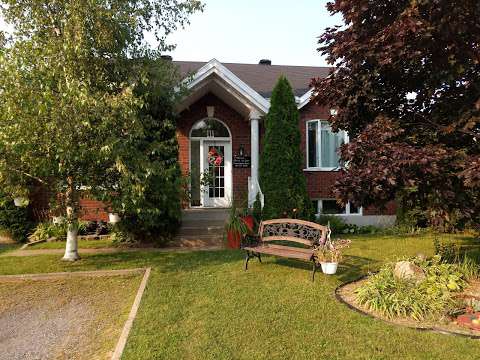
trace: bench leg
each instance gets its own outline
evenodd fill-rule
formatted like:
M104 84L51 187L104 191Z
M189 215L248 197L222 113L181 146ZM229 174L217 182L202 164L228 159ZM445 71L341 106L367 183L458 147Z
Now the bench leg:
M251 255L250 257L250 252L248 251L246 251L245 270L246 272L248 269L248 263L250 259Z
M261 256L261 255L262 254L253 252L247 251L246 250L245 265L245 271L249 270L248 269L248 263L251 258L256 257L258 258L260 263L262 263Z
M316 261L313 261L313 265L312 278L312 282L316 281L315 280L315 274L318 269L318 267L316 263L314 262Z

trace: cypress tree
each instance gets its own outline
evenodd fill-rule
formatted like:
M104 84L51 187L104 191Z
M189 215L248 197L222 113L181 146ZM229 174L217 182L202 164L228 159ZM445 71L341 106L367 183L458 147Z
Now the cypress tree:
M259 171L261 188L265 196L265 204L262 216L266 219L288 217L311 219L313 214L311 204L307 194L306 181L303 172L303 156L300 148L301 136L299 128L299 113L291 85L283 75L278 81L272 93L270 110L265 119L265 134L260 161Z

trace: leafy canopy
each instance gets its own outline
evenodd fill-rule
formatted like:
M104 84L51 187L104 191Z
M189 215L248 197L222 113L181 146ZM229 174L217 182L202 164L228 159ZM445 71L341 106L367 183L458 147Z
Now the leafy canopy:
M200 2L193 0L146 0L90 1L56 0L46 2L35 0L1 0L0 4L3 18L14 27L12 40L0 54L0 184L9 194L25 194L30 185L41 183L64 195L67 205L74 210L68 216L74 222L78 213L78 192L81 187L104 199L112 199L114 195L129 193L135 195L112 203L116 210L131 211L147 194L143 181L150 176L156 176L172 183L176 165L172 160L177 148L170 131L163 133L161 127L171 127L172 89L175 82L175 73L167 62L161 63L158 58L162 52L173 48L166 41L167 34L188 22L188 15L202 8ZM158 41L158 47L152 50L144 39L145 31L151 31ZM167 162L149 158L161 152L166 144L173 149L166 152ZM149 148L144 143L154 135L159 137ZM160 98L164 100L155 105L148 102ZM157 64L152 76L152 63ZM158 107L154 117L152 106ZM151 134L152 127L161 128ZM156 90L162 95L153 95Z
M363 205L384 204L399 195L409 207L420 207L432 224L450 226L477 219L480 212L479 201L480 171L480 21L480 3L476 0L449 1L445 0L362 0L353 2L337 0L328 4L329 12L343 15L345 25L327 29L320 38L320 50L336 68L329 78L314 80L318 103L338 108L338 114L331 119L333 127L348 130L352 142L342 148L342 158L350 164L336 184L336 196L344 202L349 201Z

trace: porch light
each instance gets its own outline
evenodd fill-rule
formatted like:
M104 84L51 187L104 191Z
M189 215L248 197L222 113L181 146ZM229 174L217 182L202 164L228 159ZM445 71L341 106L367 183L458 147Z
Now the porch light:
M338 113L339 112L335 109L330 109L330 115L332 116L336 116Z

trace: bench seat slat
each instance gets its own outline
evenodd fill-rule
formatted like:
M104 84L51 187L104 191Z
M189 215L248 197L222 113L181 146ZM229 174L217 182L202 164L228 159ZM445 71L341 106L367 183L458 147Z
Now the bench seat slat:
M305 249L293 247L273 245L261 245L254 247L245 247L244 250L250 251L258 253L277 256L282 257L292 258L301 260L305 260L307 261L311 259L313 253L311 249Z

